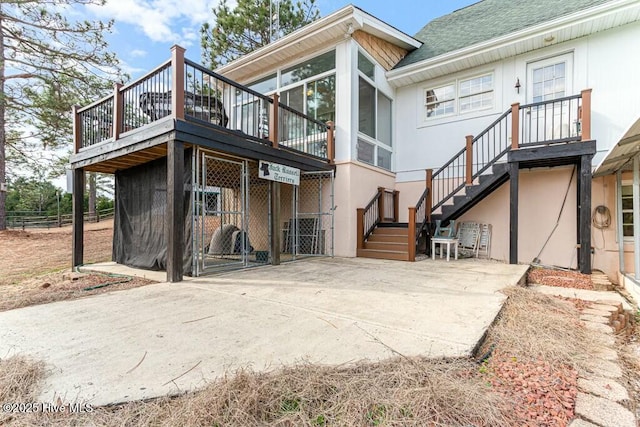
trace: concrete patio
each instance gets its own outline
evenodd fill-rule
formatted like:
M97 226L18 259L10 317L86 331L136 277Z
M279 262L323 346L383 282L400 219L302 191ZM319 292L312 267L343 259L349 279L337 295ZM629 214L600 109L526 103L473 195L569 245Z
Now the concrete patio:
M282 265L263 267L174 283L162 283L75 300L36 306L0 313L0 358L20 353L44 360L50 369L40 399L48 402L60 396L64 401L83 401L97 405L152 397L196 389L236 368L249 366L257 370L272 369L302 361L332 365L390 358L398 353L408 356L469 356L506 299L499 289L519 283L529 266L476 260L400 262L368 259L317 258ZM125 272L108 262L91 268Z

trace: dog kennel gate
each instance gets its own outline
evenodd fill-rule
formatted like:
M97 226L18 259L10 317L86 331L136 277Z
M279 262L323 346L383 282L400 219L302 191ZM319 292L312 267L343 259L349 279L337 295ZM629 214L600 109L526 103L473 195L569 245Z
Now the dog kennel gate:
M270 251L272 236L270 210L271 182L258 177L258 162L228 157L197 148L193 155L192 226L193 232L193 275L198 276L210 272L261 265L271 262L272 256ZM301 176L299 187L281 183L280 215L282 220L281 241L281 260L285 262L307 256L333 256L333 172L303 172Z

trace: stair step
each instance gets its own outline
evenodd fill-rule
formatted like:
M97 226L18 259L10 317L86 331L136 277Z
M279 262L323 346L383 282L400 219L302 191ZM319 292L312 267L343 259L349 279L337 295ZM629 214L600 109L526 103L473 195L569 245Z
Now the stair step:
M397 235L377 234L374 232L368 237L367 241L372 242L383 242L398 243L402 243L407 242L407 234L401 235Z
M408 252L400 251L377 250L373 249L362 249L358 251L357 256L367 258L384 259L391 260L408 261L409 259Z
M373 234L382 235L403 235L407 236L408 228L390 227L379 227L379 226L374 229Z
M379 228L408 228L408 223L404 222L381 222L376 226Z
M368 241L364 243L364 248L367 249L383 250L396 251L401 251L406 252L408 249L408 243L406 237L404 243L390 242L384 242Z

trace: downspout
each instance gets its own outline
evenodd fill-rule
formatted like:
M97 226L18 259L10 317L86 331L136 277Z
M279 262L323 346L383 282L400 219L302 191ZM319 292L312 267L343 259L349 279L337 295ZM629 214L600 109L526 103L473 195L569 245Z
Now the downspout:
M616 218L617 238L619 249L619 267L620 273L624 275L625 271L624 248L623 224L622 199L622 171L618 170L616 173L616 182L617 186L616 199Z
M634 232L634 274L636 281L640 280L640 159L637 155L633 161L633 210Z

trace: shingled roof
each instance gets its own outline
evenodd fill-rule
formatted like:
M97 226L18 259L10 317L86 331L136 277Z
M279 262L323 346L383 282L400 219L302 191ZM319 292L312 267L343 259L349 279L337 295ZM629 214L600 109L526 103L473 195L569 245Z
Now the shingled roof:
M418 62L480 43L548 21L605 3L612 0L484 0L433 20L420 30L414 37L424 43L420 48L412 52L396 65L396 69Z

